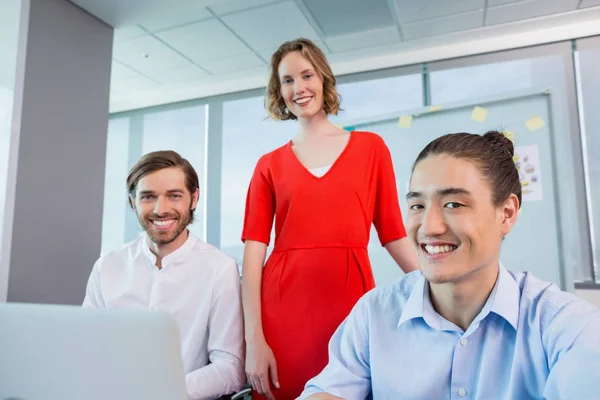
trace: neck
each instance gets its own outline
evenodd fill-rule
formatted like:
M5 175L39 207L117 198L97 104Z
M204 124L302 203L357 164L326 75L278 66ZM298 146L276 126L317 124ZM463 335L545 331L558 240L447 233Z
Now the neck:
M164 244L160 244L153 242L147 236L147 243L150 250L156 257L156 265L160 270L162 267L162 259L168 255L172 253L182 246L186 241L189 235L189 232L186 228L179 236L172 241L168 243Z
M333 125L328 119L327 116L323 110L310 117L306 118L299 118L298 121L299 127L299 131L298 136L303 137L325 134L332 129Z
M466 331L485 304L497 280L499 270L497 262L494 266L488 266L473 272L468 276L457 282L437 284L433 283L429 283L430 287L430 297L434 308L442 317L458 326L464 331Z

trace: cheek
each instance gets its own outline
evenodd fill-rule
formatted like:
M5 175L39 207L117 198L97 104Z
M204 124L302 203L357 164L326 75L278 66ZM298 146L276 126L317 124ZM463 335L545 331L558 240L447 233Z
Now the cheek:
M290 102L292 99L293 94L293 90L291 90L290 86L282 86L280 93L286 104Z
M420 221L418 217L414 216L411 216L410 213L406 220L406 228L407 234L409 238L415 240L417 235L418 229L420 225Z
M175 205L173 205L173 209L179 213L179 214L183 215L190 212L191 208L193 204L192 204L190 199L186 199L179 202Z
M135 209L136 214L141 217L145 217L148 215L152 213L152 207L147 205L136 204Z

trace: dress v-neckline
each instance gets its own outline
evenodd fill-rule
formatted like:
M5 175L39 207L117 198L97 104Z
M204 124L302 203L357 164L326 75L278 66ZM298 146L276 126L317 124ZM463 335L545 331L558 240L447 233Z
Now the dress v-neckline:
M343 157L348 150L355 135L354 131L349 133L349 137L347 142L344 148L334 161L330 165L329 169L326 173L321 176L317 176L312 173L300 160L293 149L293 140L288 141L288 147L294 159L300 168L307 174L318 181L322 180L329 175Z

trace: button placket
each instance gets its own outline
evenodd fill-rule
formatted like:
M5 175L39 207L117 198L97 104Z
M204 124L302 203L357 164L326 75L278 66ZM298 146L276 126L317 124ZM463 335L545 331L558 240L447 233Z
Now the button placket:
M467 388L470 377L468 365L469 365L469 360L473 355L471 354L473 350L472 346L469 346L469 340L463 335L457 339L454 349L451 382L451 399L465 398L468 394Z
M159 289L162 275L161 270L155 270L153 277L151 290L150 295L149 304L149 308L152 312L158 310L158 306L157 303L160 298L159 293L160 295Z

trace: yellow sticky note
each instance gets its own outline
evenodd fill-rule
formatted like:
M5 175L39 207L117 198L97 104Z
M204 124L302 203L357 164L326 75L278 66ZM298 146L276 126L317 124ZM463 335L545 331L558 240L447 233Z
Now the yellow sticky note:
M441 110L444 107L441 105L433 105L429 107L429 112L433 112Z
M505 137L509 139L510 141L514 143L514 132L512 131L504 131L503 133Z
M484 108L476 106L473 110L471 117L471 119L480 122L484 122L486 119L488 115L488 110Z
M545 126L545 122L543 121L541 117L537 116L526 121L525 124L530 132L532 132L541 128Z
M404 115L399 117L398 126L401 128L409 128L411 127L412 119L413 117L410 115Z

